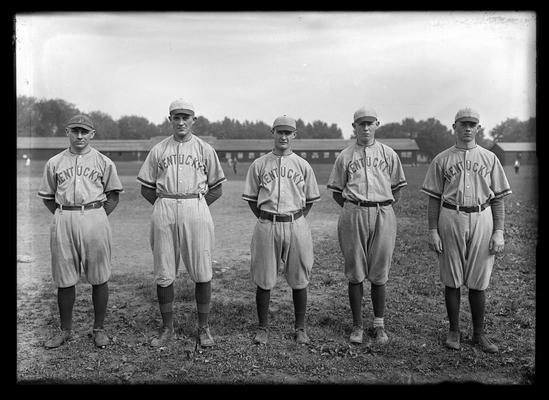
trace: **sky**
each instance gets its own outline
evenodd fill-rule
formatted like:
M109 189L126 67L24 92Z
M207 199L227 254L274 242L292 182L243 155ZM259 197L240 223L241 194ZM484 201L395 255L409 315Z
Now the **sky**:
M23 13L15 15L16 94L43 99L63 99L84 112L102 111L115 119L129 115L141 116L158 125L166 120L170 102L181 97L193 104L197 114L213 122L227 117L241 121L263 121L270 126L277 116L285 114L311 123L317 120L338 125L346 139L352 135L352 115L361 106L374 107L382 124L413 118L417 121L434 117L450 129L458 108L471 107L478 111L486 133L508 118L528 119L536 113L536 12L493 11L379 12L296 12L111 12Z

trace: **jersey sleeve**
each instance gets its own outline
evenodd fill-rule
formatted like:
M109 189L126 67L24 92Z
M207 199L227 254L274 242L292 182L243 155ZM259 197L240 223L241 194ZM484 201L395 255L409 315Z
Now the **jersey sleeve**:
M227 180L216 152L212 147L207 154L207 182L209 190L213 189Z
M443 194L444 186L444 179L442 174L442 170L439 164L436 159L431 162L429 166L420 191L434 198L441 199Z
M404 173L401 161L396 152L393 152L393 164L391 172L391 191L395 191L407 185L406 179Z
M494 198L500 198L508 195L512 193L510 186L505 174L503 167L500 162L498 158L494 156L495 161L491 173L491 188L494 193Z
M137 181L142 185L152 189L156 189L156 183L158 175L158 169L156 152L154 146L147 156L142 166L141 167L137 177Z
M109 159L106 159L106 163L105 170L103 174L103 182L104 192L108 192L113 191L123 192L123 187L118 175L116 167L113 161Z
M259 178L259 168L258 164L254 161L250 166L247 172L245 183L244 192L242 195L243 200L247 201L256 202L258 201L259 189L260 185Z
M57 180L56 182L54 163L53 164L50 159L44 166L43 174L41 182L37 196L45 200L54 200L57 189Z
M313 168L309 165L307 165L305 177L305 185L304 190L305 192L306 204L317 202L320 200L320 194L315 174Z
M344 165L344 161L341 153L336 159L331 171L328 181L327 185L327 189L331 190L335 192L342 193L345 186L347 182L347 176Z

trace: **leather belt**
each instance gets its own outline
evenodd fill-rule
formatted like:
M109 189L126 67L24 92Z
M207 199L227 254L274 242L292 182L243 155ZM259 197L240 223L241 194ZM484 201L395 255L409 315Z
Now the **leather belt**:
M392 204L393 201L392 200L388 200L383 202L375 202L363 201L345 200L356 205L358 205L364 207L373 207L384 206Z
M304 215L302 210L301 210L291 215L274 214L262 210L261 212L260 210L260 218L276 222L289 222L297 219Z
M95 209L100 208L104 205L102 201L96 201L94 202L93 202L81 205L61 205L57 203L56 204L56 208L63 210L73 211L80 210Z
M185 199L198 198L200 195L197 193L178 194L164 193L159 193L158 192L157 197L163 198L180 199Z
M456 210L468 213L479 212L480 212L487 208L487 207L491 204L487 203L481 205L473 206L457 206L449 203L443 202L442 206L449 209Z

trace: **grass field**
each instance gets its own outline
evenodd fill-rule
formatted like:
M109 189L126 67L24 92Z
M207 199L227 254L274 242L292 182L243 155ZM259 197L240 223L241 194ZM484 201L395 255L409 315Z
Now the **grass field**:
M427 248L426 196L419 192L427 166L405 167L408 185L395 209L398 221L398 235L387 289L386 326L391 341L387 347L350 346L347 341L352 323L336 230L339 209L325 188L331 165L313 165L321 190L322 200L313 207L308 217L314 238L315 263L308 296L307 325L312 344L298 347L292 340L293 312L290 289L282 277L272 293L270 310L272 330L270 344L259 347L251 343L256 323L255 288L249 277L249 245L255 220L247 205L240 197L248 164L240 163L236 176L225 166L229 181L223 186L224 194L211 208L216 230L211 327L217 345L208 351L197 348L194 341L195 324L194 285L183 270L176 282L176 329L180 338L170 347L155 349L147 346L161 324L152 272L152 256L148 240L151 207L139 194L139 187L135 179L140 163L116 163L125 189L117 208L109 218L113 232L113 270L106 326L113 343L105 349L95 349L90 335L93 319L90 285L83 280L78 285L74 316L75 338L66 345L54 350L45 350L42 343L58 326L56 294L50 275L49 230L51 217L37 196L43 164L34 160L30 167L17 164L17 380L21 383L191 384L206 383L255 384L259 383L414 384L449 382L477 382L491 384L532 384L535 380L536 282L536 258L538 229L537 170L524 165L519 175L506 168L513 192L506 200L506 251L498 255L487 297L486 327L501 351L494 355L482 353L470 344L472 330L466 288L462 292L462 351L447 351L442 344L448 327L435 254ZM370 328L372 319L369 285L365 285L364 321Z

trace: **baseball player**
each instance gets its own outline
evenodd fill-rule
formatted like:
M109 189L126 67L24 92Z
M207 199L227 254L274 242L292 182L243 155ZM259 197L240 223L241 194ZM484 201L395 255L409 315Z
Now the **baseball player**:
M296 136L296 120L285 115L275 119L271 130L274 141L274 150L254 160L248 169L242 198L247 201L253 213L258 219L254 229L251 244L251 277L256 286L256 304L259 323L259 328L254 338L255 344L267 344L268 338L270 293L277 281L278 273L282 273L292 290L295 316L295 328L294 337L298 344L306 344L310 342L305 327L305 317L307 301L307 288L313 263L313 244L309 224L305 218L314 203L320 200L319 191L313 169L307 161L292 152L292 141Z
M159 336L151 341L151 346L156 347L163 346L174 338L173 318L174 282L179 269L181 258L190 277L195 283L195 296L198 318L198 341L202 347L212 347L214 343L208 324L210 308L212 269L212 253L214 245L214 224L208 207L222 195L222 184L226 179L214 148L191 132L196 119L194 106L185 100L179 99L172 102L169 107L169 117L174 133L154 146L149 153L140 170L137 179L141 186L141 193L153 206L150 240L154 261L154 271L159 305L163 323Z
M373 306L373 330L376 343L383 344L389 342L384 326L384 316L386 296L385 285L387 281L396 239L396 219L392 204L398 200L401 188L407 185L400 159L393 149L375 140L375 132L380 124L375 110L363 106L354 113L353 129L356 136L356 142L343 150L336 159L328 183L327 188L333 192L333 198L342 208L338 223L338 239L345 261L344 272L348 282L348 292L353 321L353 327L349 342L359 344L363 342L362 302L363 292L363 282L366 278L371 284L371 298ZM367 336L367 345L371 341Z
M453 126L456 139L456 144L438 154L431 162L421 189L429 198L428 207L429 245L438 255L441 281L445 286L445 300L449 323L449 330L445 344L449 348L459 350L460 346L459 313L461 294L460 289L464 284L469 290L468 295L473 325L473 343L479 346L484 352L495 353L499 348L487 338L484 331L485 291L488 287L496 253L503 251L504 245L503 231L504 225L504 197L512 193L503 169L495 154L477 145L475 138L480 126L479 113L467 107L457 112Z
M45 343L46 348L55 348L60 346L72 337L72 314L76 293L75 287L83 271L87 280L92 286L92 298L95 316L93 328L93 338L96 346L103 348L109 344L109 339L104 330L104 322L108 300L108 283L111 273L111 230L107 216L111 213L118 204L119 194L123 189L114 163L107 157L92 147L89 143L96 133L93 121L86 115L76 115L68 121L65 131L69 139L69 148L49 159L45 165L42 179L38 194L53 215L53 219L50 229L51 261L53 280L57 288L57 295L61 326L61 330Z

